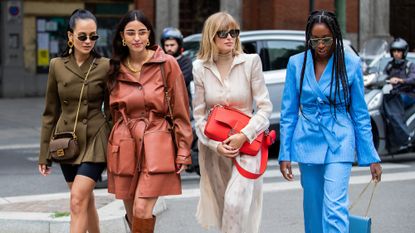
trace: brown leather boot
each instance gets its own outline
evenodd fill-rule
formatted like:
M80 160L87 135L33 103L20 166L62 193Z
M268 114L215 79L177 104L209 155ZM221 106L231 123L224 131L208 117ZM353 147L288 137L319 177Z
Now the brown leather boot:
M144 219L135 217L133 218L132 229L132 233L154 233L154 229L156 220L156 216L153 215L153 217L148 219Z

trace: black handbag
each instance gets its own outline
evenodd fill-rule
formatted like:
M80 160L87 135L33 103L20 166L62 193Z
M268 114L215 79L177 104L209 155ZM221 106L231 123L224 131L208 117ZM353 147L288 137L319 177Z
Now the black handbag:
M91 64L87 73L84 79L80 94L73 131L71 132L57 132L57 125L55 130L54 135L50 141L49 146L49 152L52 160L58 162L62 161L73 160L79 155L80 151L77 137L75 134L79 113L83 92L85 85L87 79L94 63L96 59L94 59Z

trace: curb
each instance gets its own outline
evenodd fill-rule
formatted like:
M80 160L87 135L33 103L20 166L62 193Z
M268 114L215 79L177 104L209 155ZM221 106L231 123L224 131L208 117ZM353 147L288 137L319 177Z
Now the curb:
M70 217L69 216L54 218L51 213L25 212L8 212L2 211L0 214L0 227L1 225L0 233L69 233L70 226L69 228ZM122 200L116 200L98 209L98 213L100 220L100 229L101 233L129 233L129 229L127 224L124 219L125 212ZM156 203L153 214L158 215L167 209L167 206L164 197L160 197ZM28 197L26 197L21 200L28 199ZM21 201L15 201L20 203Z

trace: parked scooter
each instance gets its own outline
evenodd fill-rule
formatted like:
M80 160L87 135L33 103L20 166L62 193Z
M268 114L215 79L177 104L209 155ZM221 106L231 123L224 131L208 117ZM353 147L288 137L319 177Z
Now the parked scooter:
M367 88L365 96L365 101L366 101L371 119L372 127L373 138L376 149L380 155L387 155L391 154L407 152L413 149L414 145L410 144L400 146L402 147L397 151L393 151L391 147L390 149L387 142L387 135L388 119L386 118L382 108L384 95L389 94L408 94L407 90L415 88L413 85L405 84L393 88L391 84L387 83L388 75L381 75L373 79L372 79L370 83L367 82L365 87ZM405 109L404 119L411 133L415 131L415 104Z
M391 155L399 153L403 153L414 150L414 146L410 143L403 144L398 150L390 148L387 142L388 130L388 120L383 111L383 99L385 94L406 94L415 96L413 92L415 88L413 85L403 84L393 87L388 81L389 77L383 73L385 66L390 59L387 52L388 48L388 44L386 41L379 40L375 41L369 41L370 45L365 45L361 56L364 63L364 74L365 100L367 104L371 119L374 144L376 149L380 155ZM412 105L405 108L404 119L411 133L415 132L415 105Z

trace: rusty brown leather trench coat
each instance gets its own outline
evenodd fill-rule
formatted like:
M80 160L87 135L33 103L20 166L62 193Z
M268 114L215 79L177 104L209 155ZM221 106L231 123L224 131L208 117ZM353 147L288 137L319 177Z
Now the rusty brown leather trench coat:
M115 123L109 139L108 156L112 156L113 151L120 159L132 157L123 155L123 149L119 146L114 147L112 144L119 135L129 135L135 140L135 157L139 162L132 175L123 175L114 173L109 169L108 176L108 191L115 194L117 199L129 199L133 198L138 185L138 196L143 197L151 197L181 194L181 186L180 175L174 172L157 174L150 174L146 166L146 153L143 147L143 135L154 131L169 131L171 126L165 117L169 113L168 106L165 100L163 80L160 66L163 66L168 85L172 106L175 141L177 151L176 158L172 162L178 164L191 164L190 151L192 139L192 131L189 116L189 106L186 86L180 69L174 57L165 54L160 47L154 46L155 52L152 58L144 64L140 74L135 76L125 66L121 64L120 72L115 82L110 88L110 109ZM162 147L164 142L160 139L154 139L150 142ZM113 159L108 159L108 168L112 166ZM160 160L159 163L165 163L165 160ZM129 163L136 164L134 160Z

